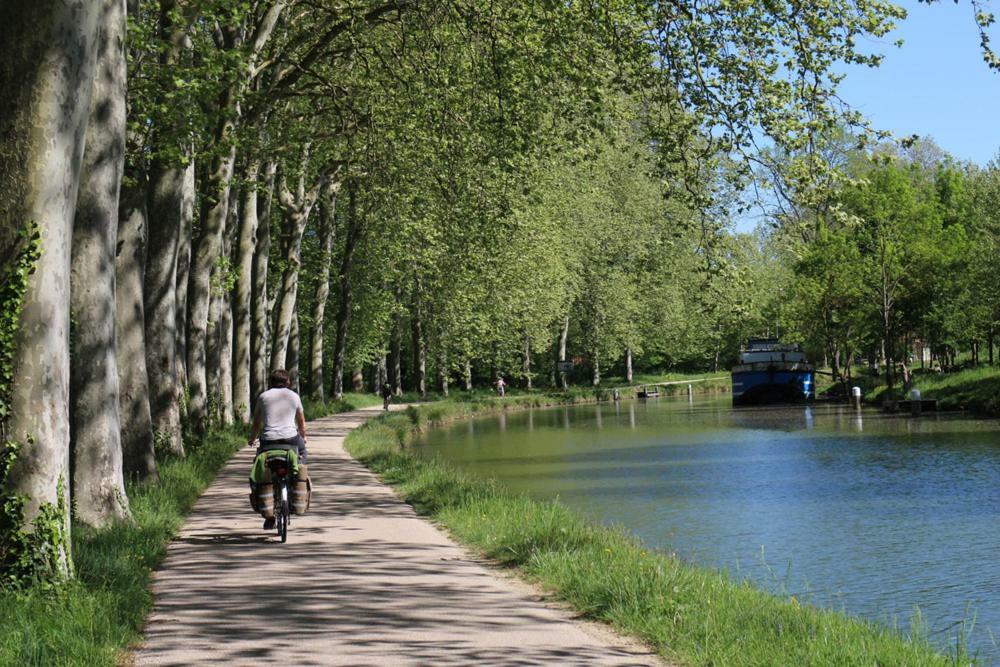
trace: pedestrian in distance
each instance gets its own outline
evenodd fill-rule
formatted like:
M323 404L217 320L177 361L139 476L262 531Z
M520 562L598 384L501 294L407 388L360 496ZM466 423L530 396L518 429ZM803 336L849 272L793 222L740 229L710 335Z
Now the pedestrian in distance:
M496 392L499 397L505 397L505 392L506 384L502 376L498 376L496 383Z
M387 383L383 383L381 390L381 395L383 399L383 410L388 411L392 395L392 391L391 386Z

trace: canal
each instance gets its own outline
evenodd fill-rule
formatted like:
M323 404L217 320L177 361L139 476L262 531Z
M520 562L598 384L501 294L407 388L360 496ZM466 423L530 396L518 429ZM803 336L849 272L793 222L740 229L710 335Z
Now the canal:
M476 419L429 431L417 445L421 452L501 480L510 488L543 499L554 497L598 522L623 526L651 547L675 553L690 563L727 570L736 578L749 578L770 591L905 628L918 616L932 641L943 649L953 648L960 632L980 657L995 663L1000 654L1000 566L1000 422L951 416L891 416L839 406L732 409L728 397L687 400L665 399L544 409Z

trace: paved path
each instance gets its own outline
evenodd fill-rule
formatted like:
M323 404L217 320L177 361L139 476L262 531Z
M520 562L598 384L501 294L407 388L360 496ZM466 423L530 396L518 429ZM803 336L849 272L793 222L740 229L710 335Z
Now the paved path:
M133 656L138 665L408 665L654 665L660 662L641 648L627 646L590 625L573 622L565 612L545 606L524 586L496 575L423 519L342 450L344 436L379 410L369 409L329 417L310 423L310 470L315 486L310 514L293 520L286 545L261 529L261 520L249 511L246 480L253 450L243 449L224 469L197 504L154 580L155 608L146 625L146 645Z

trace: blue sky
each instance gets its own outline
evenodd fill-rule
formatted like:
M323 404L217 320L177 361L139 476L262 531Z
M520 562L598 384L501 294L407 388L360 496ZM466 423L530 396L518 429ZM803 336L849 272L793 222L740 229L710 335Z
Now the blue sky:
M960 160L967 160L983 165L995 157L1000 147L1000 73L988 70L980 54L978 33L972 18L972 10L967 0L958 3L947 0L929 6L909 0L900 3L910 14L883 43L871 41L858 44L885 54L885 61L879 69L852 68L841 87L841 96L849 103L870 118L878 128L888 130L899 136L915 134L930 136L944 149ZM901 37L905 42L902 48L896 48L892 42Z

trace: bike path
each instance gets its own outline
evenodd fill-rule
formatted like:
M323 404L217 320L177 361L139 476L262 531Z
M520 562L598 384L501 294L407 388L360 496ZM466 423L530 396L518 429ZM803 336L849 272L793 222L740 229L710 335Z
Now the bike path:
M545 605L527 586L496 574L415 512L342 449L344 436L380 410L373 407L309 422L309 470L315 487L309 514L292 520L287 543L281 545L274 531L263 532L261 519L249 510L247 477L254 451L246 447L235 455L197 503L154 578L154 609L147 621L145 645L133 654L136 665L250 665L276 663L288 665L658 665L662 663L644 648L618 638L595 624L574 621L566 611Z

